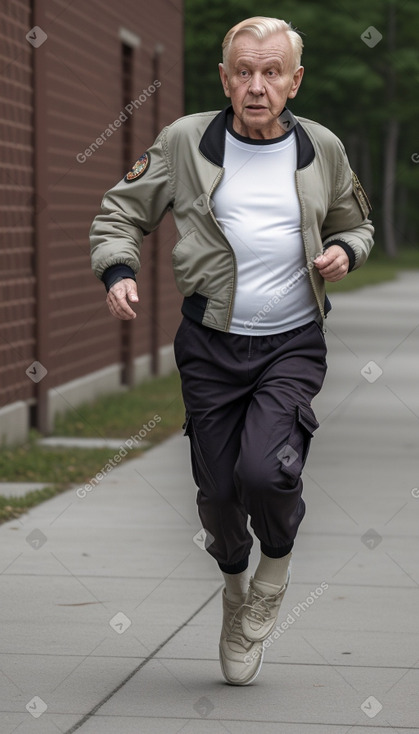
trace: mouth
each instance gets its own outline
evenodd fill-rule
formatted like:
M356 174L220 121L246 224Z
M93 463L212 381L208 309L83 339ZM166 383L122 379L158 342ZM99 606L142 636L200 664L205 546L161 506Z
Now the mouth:
M265 106L261 105L248 105L247 104L246 109L255 110L265 110L266 108Z

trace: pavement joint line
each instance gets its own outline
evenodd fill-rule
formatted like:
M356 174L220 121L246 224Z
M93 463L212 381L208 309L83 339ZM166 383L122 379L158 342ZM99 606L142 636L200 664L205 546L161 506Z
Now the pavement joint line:
M384 666L376 665L354 664L352 665L348 664L330 663L324 658L325 662L313 663L315 662L301 662L279 661L269 661L264 659L263 665L272 666L284 666L319 667L324 668L332 666L338 668L346 668L349 670L363 669L361 670L404 670L403 676L404 674L413 670L419 671L419 668L414 666ZM218 662L218 658L181 658L182 661L197 662L205 661L208 662ZM162 660L176 662L180 659L178 658L159 658L157 658L158 662Z
M330 663L324 655L303 635L302 638L326 663L325 667L331 667L342 679L348 685L358 694L360 692L348 681L347 681L343 674L339 671L337 666L332 663Z
M335 732L337 727L344 726L349 726L349 729L343 734L347 734L352 729L356 730L360 729L365 733L366 726L364 723L351 725L346 722L331 724L327 722L317 722L313 723L305 721L288 720L268 719L252 719L251 724L269 724L298 725L306 727L321 726L326 727L325 734L327 734L327 730L330 729ZM161 715L157 716L139 716L135 714L124 713L124 718L141 720L144 719L182 720L188 723L192 720L185 717ZM380 729L387 729L391 732L413 732L417 734L418 730L416 726L404 726L398 729L387 722L387 725L380 724ZM249 719L228 718L224 717L223 719L206 719L207 721L218 722L238 723L249 724ZM108 719L117 718L119 715L107 714L99 715L104 719ZM201 719L195 718L191 721L201 721ZM62 733L65 734L71 734L71 730ZM178 730L177 734L182 730Z
M384 584L336 582L334 581L332 586L337 587L387 589L389 589L388 585ZM47 574L32 573L4 574L10 576L15 575L21 578L27 577L32 578L68 578L72 576L72 573L64 574L59 574L55 573ZM127 577L118 575L112 576L99 576L91 574L78 574L77 578L91 578L105 580L113 579L134 580L138 581L138 576L132 576ZM302 586L313 587L314 584L321 582L305 581L306 580L298 581L293 580L293 587ZM416 590L415 587L400 584L398 585L392 585L391 589L396 591L402 589L405 591L412 590ZM193 577L190 579L181 578L182 581L189 581L193 582L202 580L201 578ZM140 577L143 580L150 581L161 577ZM172 580L176 581L180 579L175 578L165 577L165 580ZM413 578L409 576L416 587L419 585ZM214 581L214 579L204 579L207 581ZM18 556L9 566L17 560ZM90 603L103 603L99 601ZM0 572L1 575L6 572Z
M0 572L0 576L1 575L7 571L8 567L9 569L22 554L23 556L23 551L20 553ZM30 575L29 573L28 575Z
M109 693L74 725L62 734L72 734L78 730L97 713L98 710L106 703L134 677L146 664L153 659L162 648L167 644L185 627L189 624L191 620L201 612L219 593L223 586L222 584L211 594L209 598L172 633L150 653L150 655L146 658L130 673Z
M339 668L346 668L349 670L385 670L404 671L403 676L407 673L412 671L419 671L419 667L417 667L418 660L413 666L391 665L374 665L341 663L334 663L333 666ZM323 668L330 667L331 663L327 662L307 662L271 661L264 659L263 666L285 666ZM65 657L82 658L82 662L93 654L94 650L86 656L81 654L76 654L69 656L66 654L42 653L42 657L47 657L60 658ZM214 663L218 662L218 658L203 657L197 658L181 657L182 662L203 662ZM1 655L14 657L18 656L27 657L38 657L37 653L26 653L4 652L0 652ZM102 658L106 659L127 660L126 656L122 655L118 656L114 655L102 654L93 656L95 659ZM176 662L179 658L171 657L158 657L156 661ZM153 651L147 658L147 660L155 655L157 651ZM136 637L137 641L144 646L144 642ZM8 677L1 668L1 673ZM163 644L165 645L169 640L168 638ZM106 638L97 645L99 646ZM176 632L180 631L180 627ZM146 662L145 658L142 662Z
M157 662L168 672L171 677L175 679L180 686L188 693L191 694L191 689L186 686L180 679L165 663L165 662L173 660L172 658L156 658L156 662Z
M417 659L413 666L409 666L401 676L395 682L385 693L388 694L405 676L406 675L413 670L418 670L417 666L419 662L419 659Z
M81 656L82 658L70 672L49 692L54 693L70 676L74 674L74 673L92 654L106 639L105 637L94 647L92 651L87 654L88 655Z

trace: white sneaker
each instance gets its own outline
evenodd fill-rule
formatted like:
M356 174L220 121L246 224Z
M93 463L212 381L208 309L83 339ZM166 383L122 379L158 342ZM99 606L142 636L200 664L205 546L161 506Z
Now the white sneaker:
M223 622L219 647L219 654L222 673L227 682L233 685L245 685L251 683L259 673L263 660L263 645L251 642L243 635L241 621L243 605L234 603L227 599L224 588L222 595L223 603Z
M290 575L288 571L288 575L286 583L281 587L263 582L260 588L253 577L250 580L249 587L243 607L241 624L243 633L247 640L251 642L261 642L269 636L275 626L281 604L289 583Z

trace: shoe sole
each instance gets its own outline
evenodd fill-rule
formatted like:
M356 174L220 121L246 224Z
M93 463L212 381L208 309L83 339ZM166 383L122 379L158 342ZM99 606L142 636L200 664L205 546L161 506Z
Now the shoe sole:
M245 681L234 681L228 678L223 665L221 653L219 655L220 664L222 673L226 681L230 685L239 686L243 686L248 685L253 682L258 675L261 669L264 657L264 648L262 648L262 653L260 657L260 661L257 669L253 675L249 680Z

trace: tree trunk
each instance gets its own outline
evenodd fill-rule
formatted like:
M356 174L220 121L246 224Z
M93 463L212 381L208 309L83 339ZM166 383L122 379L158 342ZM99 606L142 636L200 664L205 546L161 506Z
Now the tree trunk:
M346 146L348 158L352 169L355 173L359 174L359 146L360 142L359 133L357 132L348 135L346 139Z
M396 187L397 153L399 133L399 124L398 120L391 118L388 122L386 131L385 140L384 153L385 157L383 183L383 224L384 246L385 252L391 257L397 256L397 241L395 229L394 214L394 207Z
M397 209L396 214L396 224L398 240L403 246L407 241L407 222L408 200L408 191L406 185L400 185L397 193L396 204Z
M382 195L384 250L391 258L397 254L397 242L394 221L394 207L396 187L397 153L399 133L399 121L395 118L396 74L394 67L394 60L396 49L396 9L394 0L388 6L388 24L387 28L388 46L387 98L387 107L389 119L385 129L384 154L383 197Z
M372 159L370 139L367 135L362 135L360 139L361 149L361 155L359 175L360 179L369 199L372 200L373 194L373 184Z

